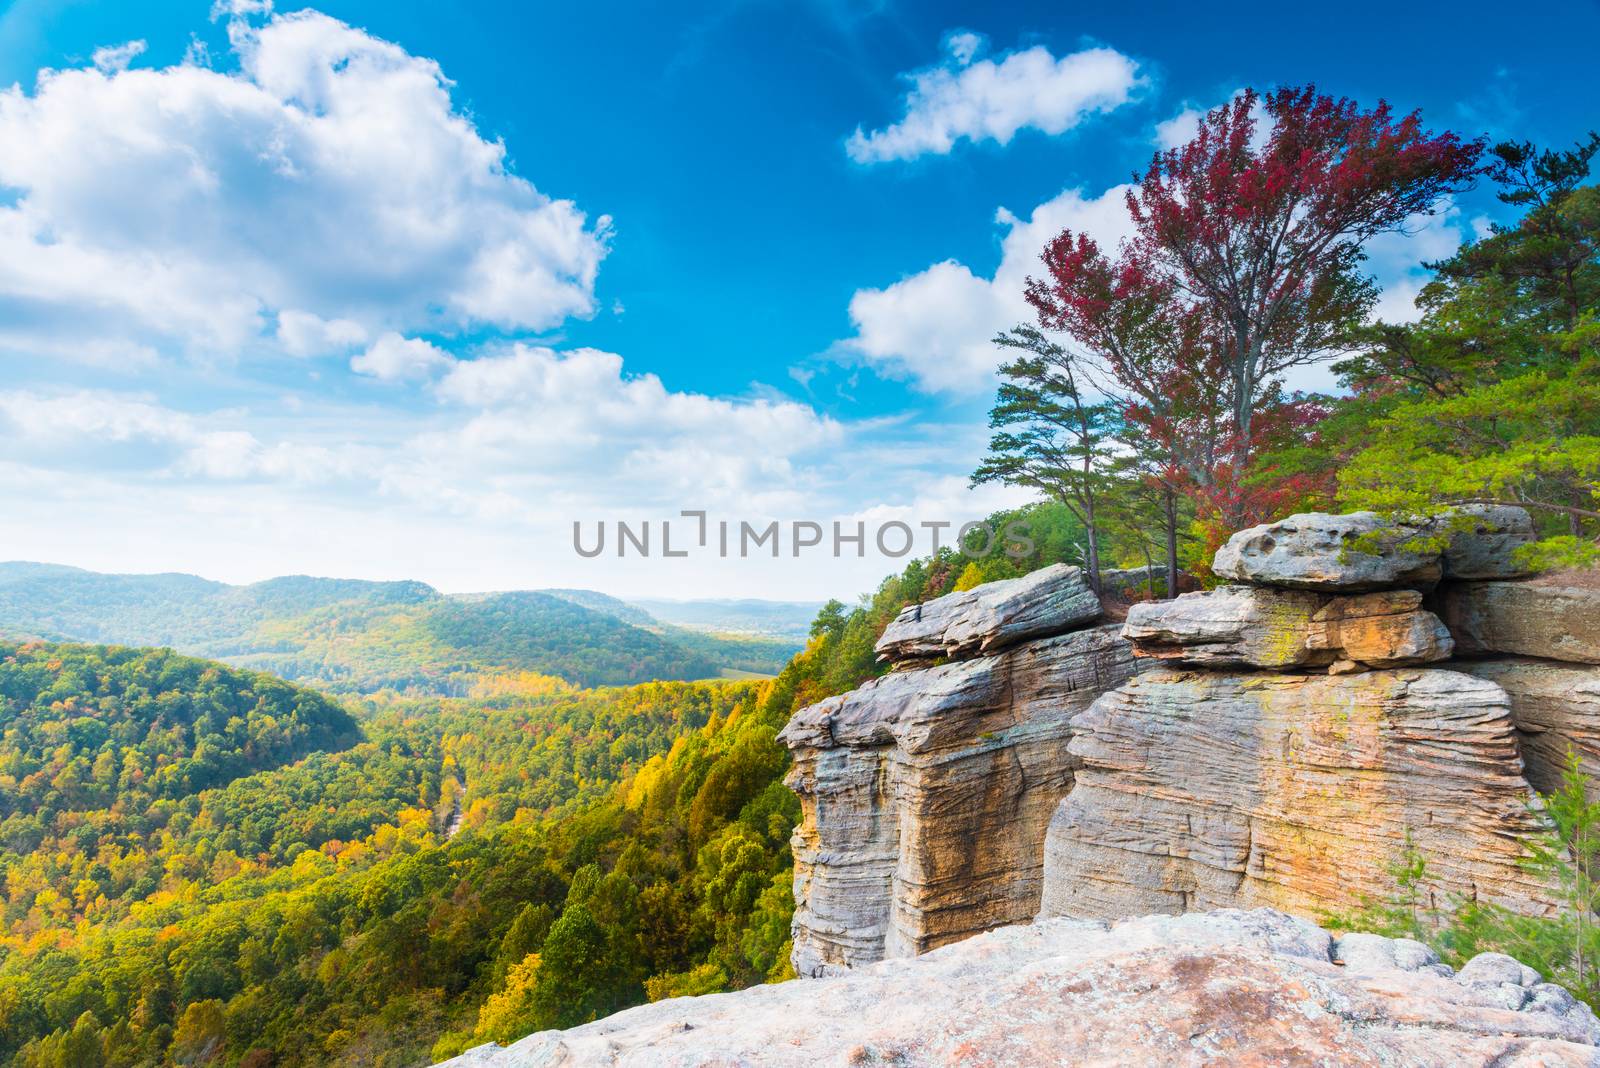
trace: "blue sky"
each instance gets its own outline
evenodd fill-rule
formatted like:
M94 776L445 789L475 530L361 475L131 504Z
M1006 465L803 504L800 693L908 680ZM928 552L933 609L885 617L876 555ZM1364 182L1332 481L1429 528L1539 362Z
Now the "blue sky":
M421 578L451 589L570 584L648 595L852 596L894 564L880 559L579 561L570 550L571 520L660 517L699 507L730 518L965 520L1013 497L963 487L983 442L993 332L1025 314L1018 290L1044 239L1068 224L1114 239L1121 229L1117 186L1196 110L1216 105L1241 86L1315 82L1326 91L1422 110L1431 126L1565 143L1596 122L1591 51L1600 23L1595 4L1566 9L1557 32L1494 7L1455 4L1400 13L1395 5L1216 16L1195 5L722 4L718 5L325 3L308 10L258 4L19 2L0 13L0 156L0 556L128 570L183 569L240 581L285 572ZM1497 213L1492 197L1478 190L1408 238L1385 238L1370 250L1390 318L1406 315L1420 259L1442 255Z

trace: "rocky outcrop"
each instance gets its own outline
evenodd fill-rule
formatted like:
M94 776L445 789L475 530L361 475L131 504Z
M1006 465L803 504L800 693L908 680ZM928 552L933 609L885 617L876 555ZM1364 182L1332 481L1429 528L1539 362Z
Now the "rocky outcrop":
M1223 668L1251 667L1278 670L1328 666L1340 661L1371 667L1397 666L1447 659L1454 645L1449 632L1434 614L1421 608L1422 595L1409 589L1348 596L1244 586L1225 586L1213 591L1183 595L1174 600L1132 605L1123 632L1134 644L1135 655L1196 666Z
M1435 522L1445 528L1449 541L1443 553L1444 576L1458 580L1484 580L1517 577L1527 573L1526 568L1517 561L1516 551L1537 539L1531 516L1523 508L1495 505L1467 505L1456 508Z
M1600 667L1570 665L1528 658L1462 661L1459 669L1498 685L1508 696L1528 780L1540 792L1549 793L1559 789L1570 751L1579 759L1580 769L1590 784L1590 797L1600 796Z
M1440 613L1454 636L1458 652L1464 655L1513 654L1600 665L1600 587L1591 576L1558 576L1522 581L1463 582L1449 585L1439 595Z
M1163 661L1170 669L1143 674L1074 717L1069 756L1079 764L1073 788L1052 821L1047 841L1042 914L1102 918L1219 907L1267 905L1314 915L1350 908L1393 892L1392 866L1409 837L1425 857L1435 900L1457 895L1536 914L1553 908L1552 895L1519 864L1538 829L1528 774L1548 785L1551 748L1595 738L1586 714L1554 711L1544 683L1524 670L1445 660L1463 648L1504 648L1526 635L1522 648L1573 653L1583 642L1582 612L1563 608L1567 594L1543 598L1545 618L1498 589L1530 590L1536 583L1460 579L1515 571L1515 550L1532 537L1531 521L1515 508L1467 508L1425 523L1394 525L1371 513L1296 516L1235 535L1214 560L1216 572L1251 582L1131 608L1125 628L1138 656ZM1454 628L1425 608L1418 588L1453 575L1435 597ZM1479 630L1461 624L1480 603ZM1502 626L1496 613L1516 616L1519 628Z
M1058 563L1016 579L996 581L905 608L888 627L875 646L881 660L904 661L925 658L946 658L991 653L1027 640L1059 633L1095 620L1101 613L1101 604L1078 568Z
M1600 1023L1586 1006L1507 956L1482 954L1454 974L1420 943L1357 934L1335 940L1326 930L1275 911L1228 912L1149 917L1113 925L1063 919L1003 928L912 960L893 960L823 980L790 982L642 1006L572 1030L534 1034L507 1048L481 1047L447 1063L450 1068L550 1068L579 1065L663 1068L689 1065L788 1066L892 1064L910 1066L1161 1065L1441 1065L1557 1068L1600 1065Z
M1600 772L1596 669L1544 670L1519 662L1451 658L1500 651L1600 663L1599 583L1506 580L1533 528L1519 510L1484 506L1413 524L1391 524L1374 514L1296 516L1237 534L1216 556L1216 570L1239 581L1214 590L1128 606L1125 625L1080 630L1095 604L1080 571L1062 565L904 610L878 646L900 671L798 713L784 731L804 816L795 836L794 964L802 976L923 952L1030 915L1104 919L1222 907L1271 906L1318 916L1393 892L1392 867L1409 837L1426 858L1435 901L1457 895L1537 914L1552 908L1552 895L1519 864L1537 827L1530 784L1554 787L1568 745Z
M793 962L799 975L818 975L830 965L850 965L915 954L990 928L1031 918L1039 909L1045 829L1059 800L1072 785L1073 760L1066 749L1072 715L1133 675L1130 651L1114 624L1031 642L1001 654L888 675L797 713L781 734L795 760L787 781L801 799L802 819L793 836L796 903Z
M1409 585L1432 585L1443 576L1441 552L1407 547L1421 533L1417 528L1397 527L1374 512L1343 514L1305 513L1235 533L1216 553L1212 570L1221 578L1285 588L1345 592ZM1381 541L1380 552L1358 551L1356 547L1369 539Z
M1507 697L1493 684L1452 670L1395 669L1335 677L1166 670L1144 673L1075 717L1069 752L1081 767L1048 832L1042 915L1105 918L1232 906L1270 905L1308 915L1357 906L1364 895L1380 899L1394 889L1387 868L1400 853L1408 832L1427 859L1436 890L1538 911L1549 903L1547 891L1518 867L1522 843L1535 829Z
M1369 511L1345 514L1304 513L1235 533L1216 555L1212 567L1218 577L1285 588L1331 591L1358 591L1407 586L1428 587L1447 575L1459 579L1511 578L1525 573L1514 552L1534 539L1534 527L1523 509L1501 506L1467 505L1433 518L1411 522L1391 520Z

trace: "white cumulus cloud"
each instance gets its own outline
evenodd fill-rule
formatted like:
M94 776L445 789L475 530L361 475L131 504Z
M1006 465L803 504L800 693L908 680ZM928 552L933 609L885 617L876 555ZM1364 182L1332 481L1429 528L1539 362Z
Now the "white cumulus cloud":
M1035 208L1026 221L1001 208L995 221L1005 228L1001 261L993 276L985 278L955 260L944 261L883 288L859 289L850 300L849 313L857 334L839 345L842 356L862 359L889 376L909 379L916 388L928 392L981 394L992 391L1001 353L991 341L999 333L1035 317L1024 296L1027 276L1043 273L1039 257L1046 243L1066 228L1090 234L1111 250L1132 231L1124 200L1127 186L1116 186L1093 198L1071 188Z
M1019 130L1030 127L1054 136L1075 127L1087 116L1111 111L1130 101L1144 82L1136 61L1112 48L1096 47L1057 57L1042 45L973 62L984 40L971 32L947 36L945 63L904 76L911 86L904 98L904 118L884 128L865 132L859 127L846 143L850 158L863 164L949 153L959 140L1009 142Z
M143 40L133 40L120 45L103 47L95 50L92 56L93 66L104 73L113 73L125 70L133 59L146 51L147 43Z
M382 336L364 352L351 359L350 366L355 372L387 381L399 381L428 378L435 372L451 365L453 361L449 355L428 341L417 338L407 338L390 331Z
M485 136L451 102L451 84L435 63L314 10L272 17L259 26L242 20L268 5L236 2L219 10L228 15L237 69L226 73L189 62L160 69L128 69L141 42L101 50L90 67L43 71L34 86L0 91L0 183L14 194L0 205L0 349L64 357L109 341L187 355L347 348L360 337L487 325L508 329L544 329L595 311L594 281L607 248L608 218L590 220L572 201L553 199L507 168L503 144ZM338 326L323 339L301 315Z

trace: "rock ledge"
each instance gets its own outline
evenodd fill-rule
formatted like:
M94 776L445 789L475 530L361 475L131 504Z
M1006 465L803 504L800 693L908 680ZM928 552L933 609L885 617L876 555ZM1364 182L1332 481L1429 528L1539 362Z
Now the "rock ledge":
M450 1068L552 1068L556 1066L807 1066L822 1064L966 1065L1109 1064L1255 1064L1600 1066L1600 1023L1587 1007L1508 956L1483 953L1454 976L1420 943L1355 933L1338 940L1320 927L1271 909L1144 917L1112 925L1080 920L1053 920L1002 928L916 958L888 961L841 975L642 1006L572 1030L536 1033L506 1048L484 1045L446 1063Z

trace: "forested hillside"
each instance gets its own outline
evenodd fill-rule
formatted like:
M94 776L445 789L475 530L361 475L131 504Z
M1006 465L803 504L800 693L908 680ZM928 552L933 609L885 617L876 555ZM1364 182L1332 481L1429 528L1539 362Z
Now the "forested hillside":
M554 675L580 685L618 685L657 679L711 678L726 671L775 674L798 647L798 642L719 636L660 625L635 606L587 590L445 596L420 582L368 582L295 576L235 587L186 575L108 575L51 565L0 563L0 635L145 646L161 646L263 670L341 693L365 693L387 688L409 693L465 696L482 677L512 670Z
M948 591L977 566L950 551L912 564L853 610L833 601L817 617L809 645L776 679L761 683L658 683L587 691L544 675L501 673L479 682L474 699L367 697L353 705L354 718L323 697L261 676L162 652L43 645L3 646L4 791L31 799L4 822L5 935L0 944L0 1055L26 1066L161 1063L412 1065L489 1038L511 1039L536 1027L568 1025L650 998L742 986L787 974L791 866L788 841L799 807L781 780L789 761L775 734L796 707L851 687L878 671L870 645L902 605ZM1070 554L1076 528L1057 505L1027 509L1039 547L1032 560L983 562L996 577Z

